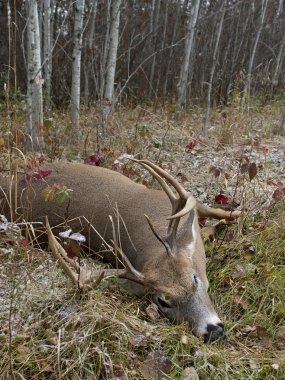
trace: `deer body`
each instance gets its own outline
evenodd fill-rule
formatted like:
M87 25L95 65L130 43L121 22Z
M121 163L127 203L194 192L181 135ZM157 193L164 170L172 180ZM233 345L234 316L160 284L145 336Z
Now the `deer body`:
M29 221L43 221L47 215L52 228L62 224L61 231L67 222L74 232L82 232L87 237L89 250L101 253L115 268L118 262L110 248L111 242L114 238L114 228L118 239L117 244L139 278L121 271L120 277L127 279L128 287L135 289L136 293L150 292L154 301L165 316L175 322L187 321L190 327L196 335L203 337L205 341L214 340L223 334L223 326L213 307L207 292L208 286L205 252L198 223L198 214L209 215L219 218L231 216L226 211L207 208L197 203L191 195L185 191L177 181L159 168L147 161L138 161L160 182L164 191L147 189L144 185L137 184L119 173L106 169L82 164L58 163L46 165L52 172L42 180L34 180L28 192L24 189L26 185L20 184L20 192L22 200L29 213ZM63 184L73 190L70 201L60 205L56 200L45 202L40 193L46 186L55 184ZM177 198L161 177L165 177L181 195ZM166 220L171 215L168 229ZM152 222L147 223L145 213ZM110 220L109 214L113 216L113 226Z

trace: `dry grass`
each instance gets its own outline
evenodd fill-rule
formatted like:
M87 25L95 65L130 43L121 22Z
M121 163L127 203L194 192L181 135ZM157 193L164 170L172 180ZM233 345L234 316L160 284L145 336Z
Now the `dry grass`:
M201 113L197 108L190 115L180 114L170 107L166 110L119 110L109 121L108 128L113 137L106 139L100 146L108 146L109 151L101 154L105 157L104 166L111 166L114 159L123 153L137 153L154 160L158 158L172 173L186 175L188 180L184 184L202 201L212 202L214 195L221 191L234 194L238 178L237 195L250 212L248 218L239 225L222 231L217 242L207 244L209 278L212 298L225 321L227 333L225 339L207 346L189 333L184 325L175 326L163 319L153 322L147 316L145 309L149 303L148 299L135 299L121 292L115 280L101 282L100 288L85 295L78 294L49 254L31 247L16 247L0 239L0 379L75 379L81 380L104 379L144 379L142 366L148 354L158 350L164 352L171 362L170 372L165 378L182 380L184 368L193 366L201 379L283 379L285 370L285 257L285 205L283 200L275 204L271 197L274 188L267 180L284 180L282 155L265 155L260 147L265 146L271 151L284 148L280 139L274 135L278 122L278 112L268 107L243 114L237 109L226 110L227 116L218 111L213 119L216 126L195 150L185 154L185 145L200 133L202 122ZM79 158L90 155L96 146L96 122L100 123L96 112L92 110L84 122L82 144L79 148ZM251 182L237 173L237 154L240 150L259 164L258 177ZM54 130L55 142L63 138L68 127L65 117L58 115L56 125L62 127ZM210 165L222 167L231 177L226 180L222 174L217 180L208 175ZM137 170L131 174L133 179L148 181L147 174ZM74 147L66 147L62 156L75 159ZM7 148L7 136L3 135L2 146ZM11 163L15 163L15 153L10 154ZM2 159L2 168L8 162Z

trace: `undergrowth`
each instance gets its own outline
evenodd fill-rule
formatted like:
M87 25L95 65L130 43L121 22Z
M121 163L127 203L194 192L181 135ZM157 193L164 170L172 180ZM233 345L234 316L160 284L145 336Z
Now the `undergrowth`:
M284 149L279 138L274 136L277 126L277 116L268 108L250 115L241 113L238 109L217 110L209 136L200 138L202 115L198 108L186 116L170 109L154 111L149 109L125 110L121 108L109 121L108 128L109 137L104 140L100 133L100 123L94 109L85 117L81 143L76 148L66 145L69 125L63 115L55 115L49 131L50 143L45 160L57 158L79 160L98 154L103 166L112 167L116 158L126 153L140 155L158 162L178 178L201 201L214 204L216 194L236 201L248 211L247 218L236 225L222 229L214 241L206 244L211 297L226 326L226 336L217 342L205 346L182 325L174 326L164 319L151 320L146 310L150 300L131 297L122 291L115 280L103 280L98 289L83 295L76 291L49 254L26 243L14 245L0 234L0 379L79 379L187 379L185 369L194 368L200 379L283 379L285 370L285 258L285 203L283 198L277 201L272 198L277 182L284 180L282 155L274 155L274 149ZM33 169L43 158L24 152L17 131L23 126L2 120L0 133L1 157L1 169L8 170L7 163L20 171L27 164ZM256 178L249 180L247 172L241 174L238 170L241 156L246 155L258 168ZM129 166L116 167L133 179L153 186L147 174ZM149 375L146 370L155 355L166 374Z

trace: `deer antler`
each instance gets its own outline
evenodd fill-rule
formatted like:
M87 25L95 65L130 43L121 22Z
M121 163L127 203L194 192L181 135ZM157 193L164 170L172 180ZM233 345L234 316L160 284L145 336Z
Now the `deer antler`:
M83 292L88 291L97 287L104 277L116 277L127 279L142 284L144 283L144 275L135 269L119 247L115 247L117 251L119 251L125 265L125 269L105 269L93 270L79 265L76 261L69 258L66 251L64 249L59 243L55 237L46 218L46 228L48 237L49 245L54 256L58 260L60 265L64 271L71 279L74 284Z
M187 214L196 207L196 201L194 197L188 192L184 188L177 180L164 170L158 166L152 163L147 160L138 160L131 158L130 160L140 164L151 173L153 177L157 180L168 197L171 203L172 207L172 211L171 216L167 218L170 222L169 223L167 235L165 238L161 238L155 230L149 218L147 217L148 222L152 231L159 241L163 243L166 249L167 253L171 255L175 255L176 251L176 238L177 230L181 217ZM178 195L176 196L170 187L163 179L164 177L173 187L176 191Z

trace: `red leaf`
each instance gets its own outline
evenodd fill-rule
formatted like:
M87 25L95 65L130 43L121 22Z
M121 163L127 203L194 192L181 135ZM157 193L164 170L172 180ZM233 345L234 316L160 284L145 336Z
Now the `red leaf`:
M256 163L250 163L248 171L249 172L249 176L250 182L257 174L257 168Z
M276 189L278 190L275 190L272 196L272 197L276 203L278 201L284 196L284 192L283 190L285 189L279 190L281 189Z
M199 225L200 227L204 227L207 219L207 217L199 217L198 219Z
M100 166L101 162L101 159L99 153L94 153L93 155L89 156L89 158L85 160L85 162L83 163L90 165Z
M273 183L274 186L278 186L277 187L282 189L283 187L283 183L280 181L276 182L278 183Z
M32 178L37 180L42 179L46 177L51 174L52 170L40 170L36 172L35 171L32 175Z
M220 195L215 196L215 202L219 204L228 204L228 197L222 194L218 194Z
M186 145L185 150L186 152L190 152L194 147L200 144L201 144L202 140L200 138L196 138L198 139L195 139Z
M29 242L25 237L21 236L19 240L19 244L22 246L27 247L29 244Z

